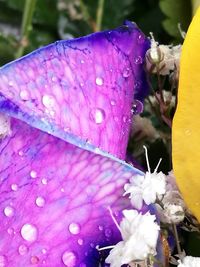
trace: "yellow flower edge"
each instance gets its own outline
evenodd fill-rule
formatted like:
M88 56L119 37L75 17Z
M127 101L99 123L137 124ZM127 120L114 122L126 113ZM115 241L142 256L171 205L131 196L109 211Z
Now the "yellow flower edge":
M178 92L178 103L176 112L174 117L172 131L172 151L173 167L178 186L189 209L190 209L200 222L200 7L196 13L189 28L183 45L181 57L180 70L180 76Z

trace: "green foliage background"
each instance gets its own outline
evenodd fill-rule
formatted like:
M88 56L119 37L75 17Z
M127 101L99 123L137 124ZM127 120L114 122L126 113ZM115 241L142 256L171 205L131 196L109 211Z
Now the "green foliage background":
M156 38L162 43L178 43L181 39L177 26L178 23L181 23L182 29L186 31L191 19L193 10L197 4L198 0L105 0L15 0L0 0L0 65L10 61L19 56L32 51L37 48L60 39L66 39L81 36L99 30L117 27L122 24L125 19L134 20L147 35L152 30ZM30 21L22 21L26 11Z

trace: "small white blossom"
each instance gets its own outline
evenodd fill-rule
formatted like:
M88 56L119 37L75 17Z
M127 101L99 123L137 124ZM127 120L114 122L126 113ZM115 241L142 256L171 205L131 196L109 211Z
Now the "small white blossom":
M106 263L109 263L111 267L119 267L124 264L128 264L133 261L140 260L144 260L150 255L156 255L156 246L159 232L160 228L159 226L155 221L156 217L148 212L145 214L138 213L136 210L124 210L123 213L124 217L120 224L120 228L123 241L119 242L110 252L109 256L106 259Z
M152 36L151 41L151 48L147 51L147 55L146 66L147 70L151 70L154 73L156 73L158 68L159 74L164 75L169 75L172 71L176 70L178 73L180 64L181 45L174 46L170 45L160 45L156 42L154 38ZM155 64L157 64L157 69L155 65Z
M172 170L166 177L166 192L162 200L163 208L162 208L158 205L156 205L157 209L160 219L163 223L173 223L177 224L184 220L186 207L176 184L174 175Z
M185 212L184 208L180 205L170 203L165 203L162 209L159 205L155 205L157 206L157 211L159 215L160 220L161 222L170 224L173 223L177 224L183 221L185 216Z
M178 263L179 261L178 267L199 267L200 265L200 257L198 257L186 256L183 260L183 261L182 263L179 259Z
M130 179L130 183L129 184L125 184L124 188L125 192L124 195L130 194L129 198L131 199L131 202L134 207L138 209L141 209L143 204L143 200L148 205L152 203L155 203L157 197L159 197L164 194L165 194L166 190L166 184L165 175L161 172L157 173L153 173L145 172L147 173L143 176L136 175L136 176Z

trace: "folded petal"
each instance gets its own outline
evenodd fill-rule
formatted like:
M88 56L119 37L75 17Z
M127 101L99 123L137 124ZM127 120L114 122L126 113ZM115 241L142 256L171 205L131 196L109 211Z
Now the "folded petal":
M121 218L120 211L128 207L129 203L126 198L122 197L124 184L134 175L142 173L118 158L124 159L127 144L131 115L131 107L134 100L134 96L141 100L141 95L146 93L146 82L143 78L144 72L142 65L145 52L148 47L148 42L140 31L135 25L130 24L112 31L108 31L69 41L60 41L47 47L38 50L0 69L0 112L11 117L11 132L0 143L0 266L18 267L41 266L96 267L103 261L102 256L95 247L112 245L120 240L120 235L108 212L108 207L112 207L117 220Z

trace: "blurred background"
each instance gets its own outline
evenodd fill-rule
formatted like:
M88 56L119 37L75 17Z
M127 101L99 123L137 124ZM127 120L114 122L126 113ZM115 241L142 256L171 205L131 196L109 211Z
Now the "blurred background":
M161 43L178 43L182 40L176 24L180 23L182 29L186 31L192 17L193 13L200 0L0 0L0 66L14 59L45 45L60 39L67 39L88 34L92 32L116 27L122 24L126 18L137 23L140 28L148 35L151 30L158 41Z

